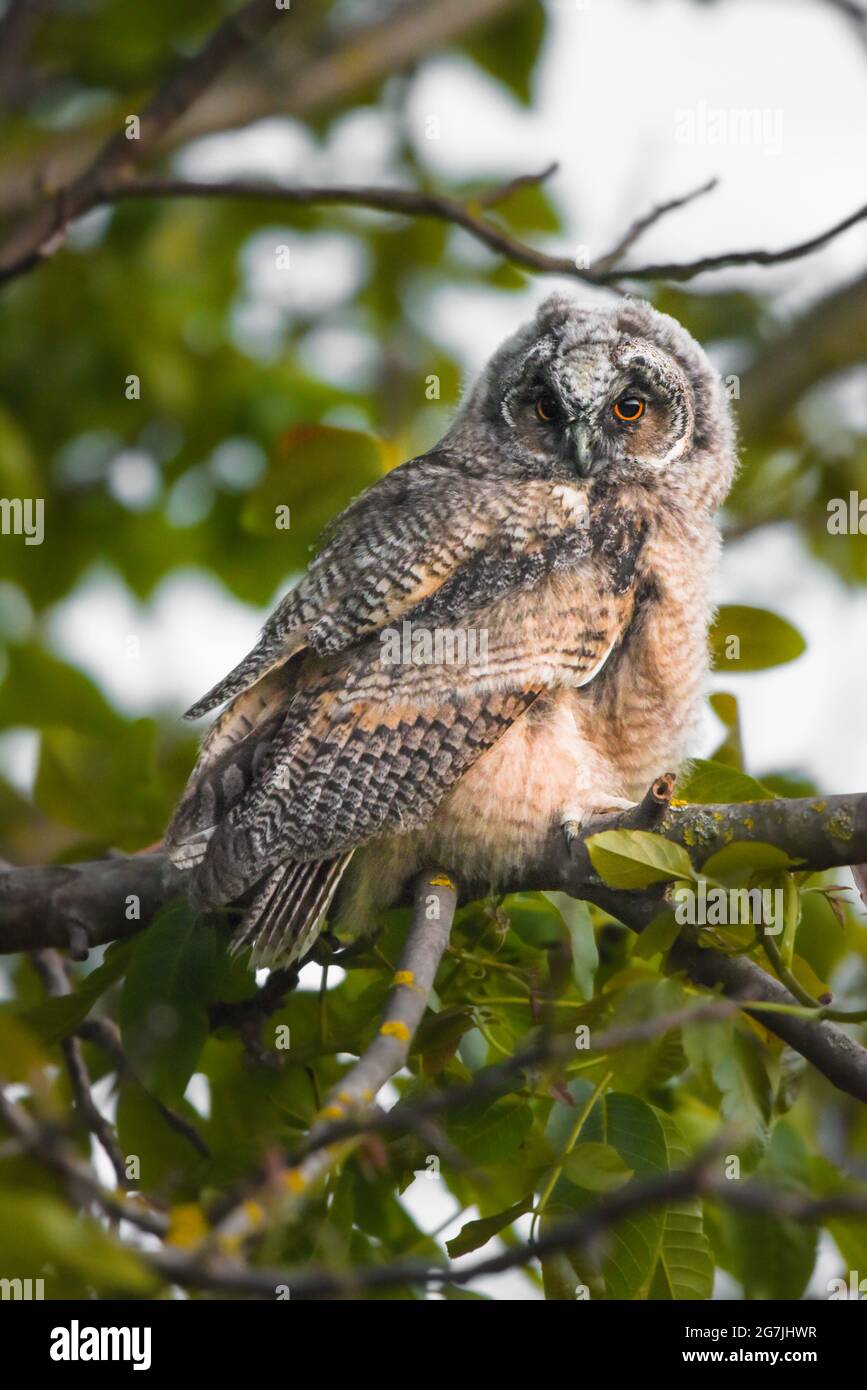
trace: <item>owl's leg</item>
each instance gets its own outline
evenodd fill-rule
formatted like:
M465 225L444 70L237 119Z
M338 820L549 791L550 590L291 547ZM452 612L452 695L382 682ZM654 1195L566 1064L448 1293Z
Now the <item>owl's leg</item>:
M590 823L599 817L631 809L639 803L615 795L597 791L585 793L581 791L580 800L564 809L560 821L561 828L568 843L582 835Z

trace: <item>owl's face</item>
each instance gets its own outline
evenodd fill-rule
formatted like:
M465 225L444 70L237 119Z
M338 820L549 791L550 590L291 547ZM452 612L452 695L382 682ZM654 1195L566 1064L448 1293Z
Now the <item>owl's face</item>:
M701 349L680 324L641 301L624 301L612 311L588 311L559 296L544 303L533 323L521 330L496 353L464 409L463 417L483 420L489 445L492 434L504 457L536 476L605 480L609 484L677 482L687 493L712 494L715 506L728 489L733 471L733 441L727 406L719 379ZM695 469L712 476L695 477Z

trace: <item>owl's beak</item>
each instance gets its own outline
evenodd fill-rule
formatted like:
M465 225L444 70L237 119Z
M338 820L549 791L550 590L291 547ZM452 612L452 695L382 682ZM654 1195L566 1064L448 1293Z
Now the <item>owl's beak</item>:
M598 455L594 452L591 431L588 426L580 421L573 421L567 428L567 434L572 461L579 476L584 479L589 479L597 470L601 461Z

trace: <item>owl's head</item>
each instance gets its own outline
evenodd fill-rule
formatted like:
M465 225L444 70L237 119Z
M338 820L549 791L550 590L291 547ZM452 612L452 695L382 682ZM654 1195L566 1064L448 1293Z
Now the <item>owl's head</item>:
M488 450L493 443L499 456L532 475L604 480L612 485L638 483L676 494L682 501L715 509L722 502L731 484L735 463L734 433L728 403L719 377L699 345L677 321L639 300L625 299L609 310L587 310L560 294L547 299L533 319L498 349L462 408L456 429L483 428Z

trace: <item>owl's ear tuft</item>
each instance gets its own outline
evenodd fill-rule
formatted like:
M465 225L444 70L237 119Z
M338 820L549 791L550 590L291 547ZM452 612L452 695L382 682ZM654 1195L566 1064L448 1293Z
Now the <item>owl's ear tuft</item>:
M569 319L573 318L578 311L578 307L573 299L561 293L556 292L547 297L538 308L535 321L535 329L539 335L563 327Z

